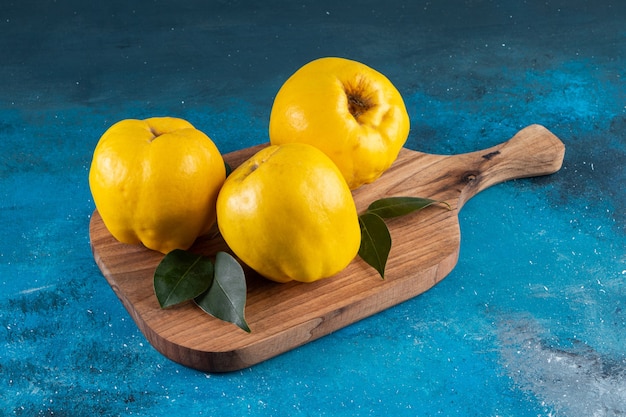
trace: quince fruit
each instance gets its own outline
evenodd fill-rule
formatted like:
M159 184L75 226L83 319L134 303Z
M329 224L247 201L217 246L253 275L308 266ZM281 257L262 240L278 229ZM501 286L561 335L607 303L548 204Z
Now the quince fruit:
M279 146L273 145L261 150L233 171L226 180L219 194L217 202L217 220L219 229L225 241L237 257L250 267L265 277L278 282L298 281L310 282L329 277L343 270L357 255L360 245L361 234L356 207L350 190L337 167L323 152L312 146L305 144L294 143Z
M174 249L188 249L197 237L208 232L216 220L215 205L219 191L225 179L225 165L219 150L211 139L188 122L177 118L164 117L143 120L125 119L110 127L101 137L95 149L89 175L89 182L96 207L110 233L119 241L131 244L143 243L147 248L167 253Z
M294 142L307 143L320 149L336 163L352 190L364 184L372 182L391 166L408 137L410 125L408 113L400 93L383 74L359 62L337 57L326 57L309 62L294 73L281 87L275 98L270 115L269 134L271 143L277 145Z

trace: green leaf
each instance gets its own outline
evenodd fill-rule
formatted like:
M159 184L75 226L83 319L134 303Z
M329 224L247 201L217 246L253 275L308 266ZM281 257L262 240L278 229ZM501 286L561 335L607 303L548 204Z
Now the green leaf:
M217 318L234 324L247 332L251 331L246 322L244 316L244 309L246 301L246 284L244 272L240 264L232 256L225 252L217 252L215 262L215 270L213 282L207 291L195 298L196 304L207 313Z
M383 220L377 213L367 212L359 216L359 221L361 228L361 243L358 254L363 260L378 271L382 279L384 279L385 268L392 242L388 228Z
M375 201L368 207L367 212L376 214L382 218L390 218L405 215L424 208L434 204L445 204L449 209L450 207L448 203L425 198L413 197L390 197L388 198L380 199Z
M227 177L231 174L233 170L231 166L226 162L224 162L225 168L226 177Z
M193 299L207 290L211 284L213 277L213 265L210 260L183 250L173 250L165 256L155 270L153 283L155 294L162 309Z

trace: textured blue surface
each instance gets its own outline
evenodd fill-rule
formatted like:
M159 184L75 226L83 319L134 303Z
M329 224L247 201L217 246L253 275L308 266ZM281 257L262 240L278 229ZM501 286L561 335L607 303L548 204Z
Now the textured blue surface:
M226 2L106 1L93 5L83 1L40 2L31 0L0 4L0 416L85 416L89 415L252 416L617 416L626 414L626 196L626 2L605 0L535 1L382 1ZM179 366L157 353L141 334L96 267L89 248L88 221L94 207L86 179L95 142L109 125L121 119L165 115L184 117L212 137L223 153L267 141L268 118L274 93L291 73L311 59L332 54L359 60L386 74L404 95L412 122L408 147L430 153L459 153L486 148L506 140L526 124L543 123L566 143L564 168L553 176L508 182L484 191L466 204L461 213L462 244L459 264L443 282L425 294L312 343L245 370L228 374L206 374Z

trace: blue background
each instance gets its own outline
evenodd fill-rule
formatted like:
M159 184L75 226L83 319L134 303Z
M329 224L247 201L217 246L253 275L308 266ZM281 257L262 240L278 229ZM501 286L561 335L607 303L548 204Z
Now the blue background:
M25 0L0 4L0 416L170 415L175 416L613 416L626 414L626 196L626 2L605 0L517 1L480 0L414 1L131 1ZM484 191L466 204L460 215L462 241L459 264L447 278L429 292L319 340L248 369L228 374L207 374L182 367L157 353L141 334L96 267L89 247L88 224L94 207L87 181L92 152L101 134L117 120L165 115L185 118L209 135L224 153L267 141L268 118L274 95L289 75L306 62L322 56L340 56L362 61L388 76L404 96L412 123L408 147L425 152L453 154L483 149L504 141L528 124L542 123L563 140L567 148L563 169L552 176L507 182Z

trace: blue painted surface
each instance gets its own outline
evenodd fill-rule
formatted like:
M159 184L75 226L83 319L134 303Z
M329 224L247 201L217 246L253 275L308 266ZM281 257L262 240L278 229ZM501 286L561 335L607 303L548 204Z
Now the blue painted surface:
M391 415L406 416L614 416L626 414L626 196L626 3L613 1L460 1L312 2L126 2L115 0L92 5L82 1L63 0L55 2L22 1L0 5L0 416L164 415L179 416L324 416ZM553 176L508 182L486 190L466 204L461 213L462 244L459 264L443 282L423 295L314 342L249 369L228 374L206 374L176 365L155 351L138 330L92 261L87 228L93 205L86 179L93 149L103 131L117 120L162 115L184 117L212 137L223 153L266 141L272 97L289 74L314 57L337 55L359 60L385 73L403 93L413 122L408 147L430 153L458 153L482 149L504 141L528 123L543 123L567 144L564 168Z

